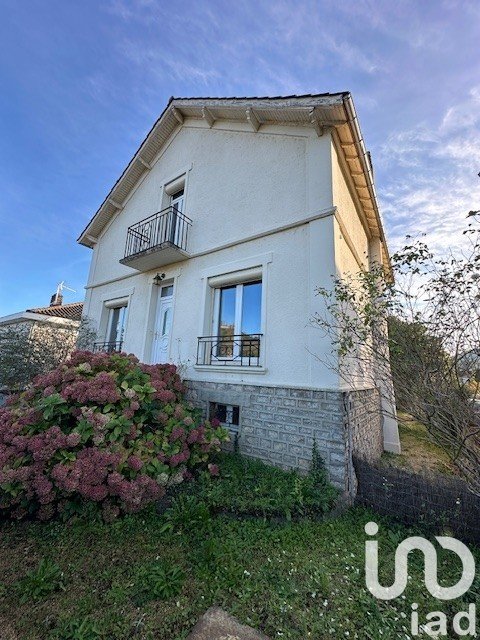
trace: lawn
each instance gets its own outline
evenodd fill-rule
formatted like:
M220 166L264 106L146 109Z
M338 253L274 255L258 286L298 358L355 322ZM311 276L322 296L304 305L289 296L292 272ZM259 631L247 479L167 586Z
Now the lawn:
M0 630L1 638L82 640L127 638L177 640L184 639L199 616L214 603L273 638L310 639L354 638L375 640L409 637L410 602L418 602L421 614L437 609L452 613L479 599L479 580L461 602L438 603L422 590L422 557L414 555L411 569L412 581L403 596L391 602L376 601L364 587L364 526L370 519L380 523L380 539L382 582L393 581L393 558L397 543L413 532L362 509L354 508L335 518L304 517L298 508L278 518L275 499L265 506L268 471L263 470L263 480L258 484L247 465L228 455L223 461L224 478L195 482L185 486L170 511L160 515L153 508L108 524L78 520L72 523L4 522L0 525ZM442 553L438 576L450 584L458 579L459 568L449 553ZM287 493L300 491L294 475L279 476L276 470L273 475ZM258 514L258 503L277 516L273 519ZM43 580L28 574L37 570L42 560ZM234 499L237 490L243 491L242 499Z
M444 450L433 442L425 426L414 420L408 415L404 413L399 413L399 431L402 451L401 455L384 453L382 460L385 464L397 466L416 473L437 473L450 475L454 475L456 471L447 454Z

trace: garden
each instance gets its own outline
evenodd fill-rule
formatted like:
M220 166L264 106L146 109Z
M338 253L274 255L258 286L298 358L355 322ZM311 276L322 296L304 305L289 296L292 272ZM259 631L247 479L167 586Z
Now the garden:
M411 602L417 602L421 613L441 609L450 615L480 600L479 578L462 600L439 604L422 588L423 560L421 554L413 554L408 588L401 597L387 603L374 599L364 585L364 524L374 519L380 526L381 579L384 584L393 582L394 554L399 542L415 532L362 508L341 509L336 490L331 487L318 452L314 448L310 472L303 476L220 450L228 434L218 423L205 421L185 400L182 383L173 365L143 366L133 356L77 352L62 366L37 378L25 392L12 398L0 412L0 622L2 638L83 640L128 638L178 640L186 637L198 618L214 604L272 638L312 639L355 638L410 638ZM459 566L447 551L439 553L439 580L451 583L458 578Z

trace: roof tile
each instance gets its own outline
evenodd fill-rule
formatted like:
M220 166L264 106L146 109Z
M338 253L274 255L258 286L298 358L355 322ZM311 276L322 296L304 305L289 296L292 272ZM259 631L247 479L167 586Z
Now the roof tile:
M80 321L81 319L83 307L83 302L77 302L60 305L55 305L46 307L27 309L26 312L35 313L48 316L70 319L71 320Z

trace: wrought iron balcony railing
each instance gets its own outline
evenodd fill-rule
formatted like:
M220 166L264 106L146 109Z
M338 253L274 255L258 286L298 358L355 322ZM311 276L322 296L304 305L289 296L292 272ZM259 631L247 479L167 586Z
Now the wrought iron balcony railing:
M261 346L263 334L241 334L238 335L204 336L198 338L197 353L197 365L216 365L227 366L257 367L261 366Z
M103 352L110 353L121 352L123 343L122 341L117 341L115 342L95 342L93 346L93 352Z
M171 206L163 210L150 216L128 228L127 235L124 258L122 262L140 254L155 250L171 247L186 252L188 236L188 232L192 222L187 216L177 210L176 206Z

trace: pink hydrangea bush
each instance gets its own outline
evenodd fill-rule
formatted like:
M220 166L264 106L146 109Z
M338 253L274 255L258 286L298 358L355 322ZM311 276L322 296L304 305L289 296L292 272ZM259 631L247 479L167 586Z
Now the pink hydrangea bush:
M134 355L79 352L74 353L68 361L54 370L38 377L26 391L9 399L7 405L0 410L0 514L20 518L30 515L46 520L61 512L67 513L72 505L90 501L100 506L105 519L111 520L123 512L135 512L163 496L169 485L181 482L200 464L208 467L209 455L219 450L221 442L228 439L227 432L216 422L201 421L198 414L185 400L183 384L174 365L144 365Z

